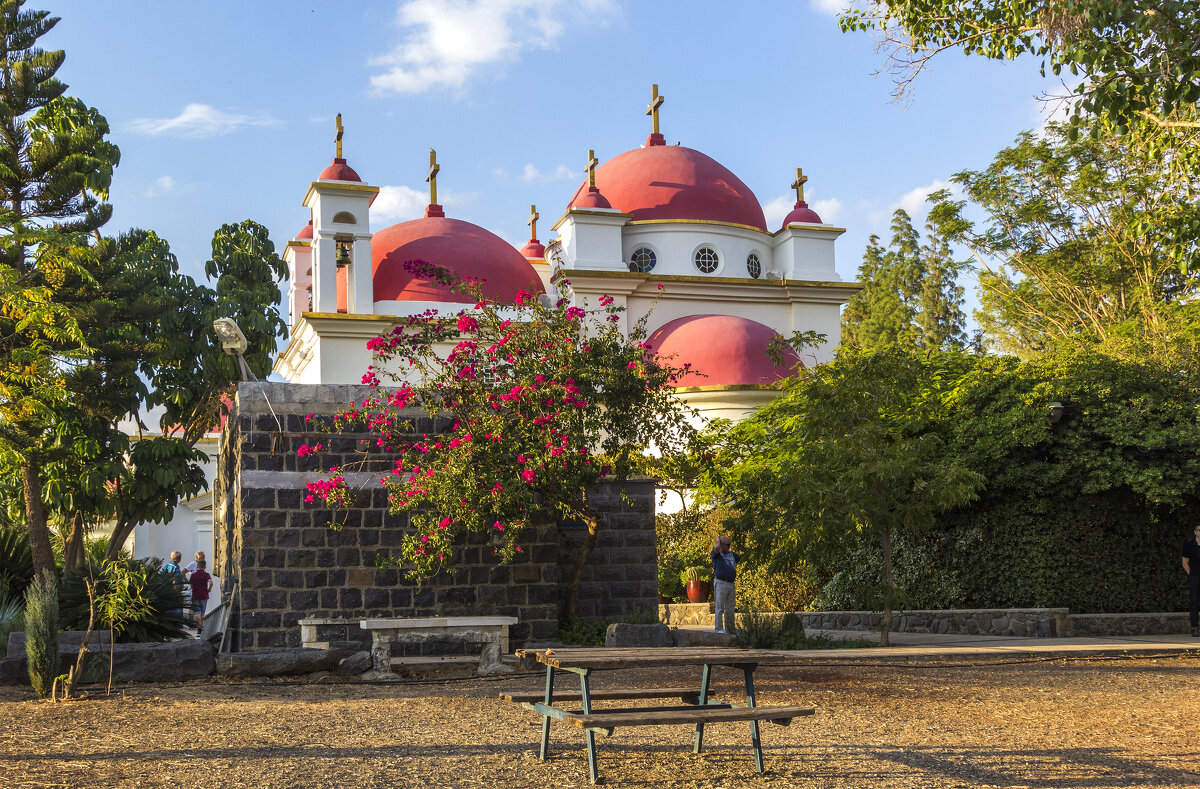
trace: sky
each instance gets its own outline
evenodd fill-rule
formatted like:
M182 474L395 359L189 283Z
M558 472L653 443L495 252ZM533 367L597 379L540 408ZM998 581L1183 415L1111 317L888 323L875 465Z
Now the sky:
M185 272L200 279L214 229L248 218L266 225L279 252L310 218L301 203L307 186L334 156L334 115L343 113L345 158L365 181L382 189L372 209L372 230L420 216L428 199L428 148L438 150L438 195L449 216L479 224L520 247L528 238L529 205L538 204L542 243L584 174L588 148L602 161L643 144L651 126L645 112L653 82L665 98L660 124L668 142L698 149L725 165L752 188L775 231L795 199L789 185L798 166L807 174L806 199L827 223L848 229L837 243L837 271L853 280L870 234L888 235L891 212L901 205L923 221L923 197L962 169L981 169L1021 131L1041 125L1044 107L1036 96L1054 88L1030 62L995 63L950 52L938 56L907 105L891 102L892 85L871 35L840 33L836 17L841 0L730 3L666 0L405 0L208 2L29 0L26 9L48 9L62 20L40 43L68 54L59 75L74 95L105 115L123 155L110 193L115 212L106 232L150 228L169 241Z

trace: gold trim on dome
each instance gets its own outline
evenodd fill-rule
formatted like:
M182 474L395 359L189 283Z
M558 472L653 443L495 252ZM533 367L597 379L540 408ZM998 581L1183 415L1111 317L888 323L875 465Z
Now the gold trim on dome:
M301 247L310 247L312 244L312 240L299 240L293 239L286 242L285 247L290 247L294 246Z
M794 228L824 232L830 232L843 233L847 232L845 228L825 225L817 225L802 223L790 223L774 233L771 233L772 236L776 236L788 229Z
M396 323L407 320L409 316L405 315L354 314L337 312L333 313L303 312L301 317L309 319L336 320L355 320L386 321Z
M714 220L690 219L650 219L648 220L633 220L627 224L631 226L636 225L665 224L701 224L731 227L750 230L756 232L771 235L769 231L763 229L758 227L744 224Z
M751 385L718 385L687 387L681 387L673 390L677 393L731 392L748 391L779 391L783 388L778 384L753 384Z
M310 183L310 191L318 186L349 191L360 191L376 193L380 192L380 187L357 182L339 181L324 179L320 179Z
M624 213L614 209L569 208L551 227L551 231L556 231L567 219L570 215L589 215L628 219L632 217L632 214Z

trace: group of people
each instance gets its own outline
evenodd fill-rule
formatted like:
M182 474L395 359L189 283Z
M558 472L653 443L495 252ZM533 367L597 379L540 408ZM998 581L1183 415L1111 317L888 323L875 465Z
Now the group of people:
M196 551L194 560L183 567L179 566L183 555L178 550L170 554L170 560L163 565L162 571L177 579L177 583L181 586L186 584L191 592L191 609L194 615L197 631L202 630L204 618L213 585L212 577L206 570L206 560L204 551Z

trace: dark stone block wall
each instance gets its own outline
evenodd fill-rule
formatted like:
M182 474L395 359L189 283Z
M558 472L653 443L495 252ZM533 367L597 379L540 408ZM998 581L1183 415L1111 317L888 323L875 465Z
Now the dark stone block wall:
M520 620L510 631L510 643L551 639L557 631L559 606L584 530L534 521L517 561L502 565L493 558L486 537L466 534L457 545L453 568L419 585L404 579L402 570L377 568L377 556L398 556L407 518L388 513L386 490L378 483L382 471L391 467L390 457L378 451L368 434L320 434L313 426L366 396L363 386L243 383L223 432L214 499L215 570L235 604L229 624L234 650L300 646L300 619L485 615L510 615ZM656 605L656 591L653 482L642 480L626 484L624 494L608 485L593 493L605 524L586 570L577 608L584 617L617 615ZM319 469L360 460L367 453L369 470L344 474L352 488L363 487L348 513L304 504L305 483L324 478ZM436 423L413 410L408 428L415 437L438 430ZM319 443L327 449L319 458L296 456L300 445Z

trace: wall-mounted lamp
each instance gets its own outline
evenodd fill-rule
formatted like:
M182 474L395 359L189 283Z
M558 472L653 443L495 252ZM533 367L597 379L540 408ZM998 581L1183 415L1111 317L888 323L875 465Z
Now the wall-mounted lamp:
M1063 415L1064 407L1062 403L1057 401L1055 402L1051 402L1048 407L1048 418L1051 423L1058 423Z
M257 380L246 364L243 354L248 349L248 341L236 323L232 318L218 318L213 323L213 328L221 342L222 349L228 354L237 356L244 380L251 381Z

